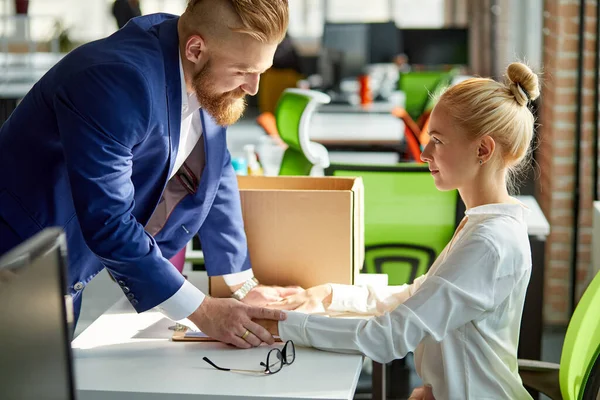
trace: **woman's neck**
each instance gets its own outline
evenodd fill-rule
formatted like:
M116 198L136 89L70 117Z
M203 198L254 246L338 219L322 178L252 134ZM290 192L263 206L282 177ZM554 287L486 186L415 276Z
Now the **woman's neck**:
M507 203L511 203L511 199L506 186L505 172L501 171L496 174L486 174L482 172L470 185L459 188L460 195L467 209L468 209L488 204Z

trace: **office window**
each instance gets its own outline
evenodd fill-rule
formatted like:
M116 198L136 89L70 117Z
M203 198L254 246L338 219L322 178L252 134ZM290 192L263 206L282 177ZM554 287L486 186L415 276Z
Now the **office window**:
M398 27L440 28L446 25L446 7L455 4L458 20L462 21L464 12L461 1L453 0L321 0L290 0L290 20L289 31L292 36L299 39L320 38L323 32L323 22L327 20L333 22L377 22L394 20Z
M94 40L111 32L110 9L112 2L105 0L30 0L28 10L27 19L14 17L14 1L4 1L0 11L1 18L0 31L0 36L12 42L22 42L33 41L40 42L49 41L58 34L60 30L67 30L70 39L74 41L83 42Z
M15 14L14 5L14 1L6 1L0 2L0 37L3 42L16 43L24 43L36 41L49 41L55 34L56 26L61 20L60 16L68 15L69 4L70 0L57 0L53 1L45 0L29 2L28 17Z
M187 5L187 0L140 0L140 8L144 14L157 13L161 12L179 15L183 13Z
M403 28L442 28L445 24L445 0L392 0L392 14L397 26Z
M49 41L57 32L57 24L61 25L63 29L68 29L68 34L70 39L77 42L85 42L93 40L109 35L117 29L116 23L111 11L114 0L30 0L28 12L28 25L22 20L18 22L14 15L14 6L12 1L6 0L0 3L0 38L10 38L11 42L42 41ZM143 14L162 12L180 15L184 11L188 0L140 0L140 4Z
M445 23L445 8L455 4L463 4L458 0L290 0L290 19L289 32L294 38L318 40L322 36L324 19L334 22L372 22L394 20L399 27L442 27ZM43 41L51 39L55 31L56 22L60 22L64 28L68 28L70 38L77 42L85 42L103 37L115 31L116 24L111 13L113 0L29 0L29 16L31 17L30 40ZM140 0L141 8L144 14L159 12L181 14L184 10L188 0ZM13 17L14 11L14 2L8 0L0 1L0 16L11 16L0 20L0 35L4 37L23 36L23 27L17 27Z
M290 14L289 31L290 35L295 38L313 38L322 37L324 16L323 9L325 0L290 0L289 5Z
M326 15L327 20L333 22L382 22L390 20L390 10L391 2L388 0L327 0Z

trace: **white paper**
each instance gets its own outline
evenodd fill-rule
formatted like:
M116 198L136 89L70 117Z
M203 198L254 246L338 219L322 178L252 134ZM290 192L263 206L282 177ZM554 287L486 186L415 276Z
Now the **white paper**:
M205 338L210 337L201 331L188 331L185 333L185 337L188 338Z

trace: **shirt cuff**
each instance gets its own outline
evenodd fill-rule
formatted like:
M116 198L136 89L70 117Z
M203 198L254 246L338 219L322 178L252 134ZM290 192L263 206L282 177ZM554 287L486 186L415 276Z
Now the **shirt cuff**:
M303 346L311 346L306 335L306 324L307 324L309 315L307 314L291 311L286 311L287 320L279 321L278 324L278 333L282 341L292 340L295 344Z
M226 285L231 286L229 287L243 283L249 280L254 277L253 271L250 267L250 269L240 272L223 275L222 276L226 284Z
M368 295L368 290L366 287L335 284L331 284L332 288L332 302L327 308L328 311L344 312L366 312Z
M183 320L193 313L198 308L205 298L205 294L203 293L188 281L186 279L179 290L168 299L156 307L159 311L172 320L177 321Z

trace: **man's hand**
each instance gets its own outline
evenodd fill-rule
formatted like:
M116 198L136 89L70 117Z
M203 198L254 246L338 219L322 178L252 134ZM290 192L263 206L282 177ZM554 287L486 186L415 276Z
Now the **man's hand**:
M300 312L310 313L317 312L323 312L331 304L332 298L332 286L328 284L323 285L319 285L285 298L277 302L268 303L266 306L273 309L294 310Z
M241 300L246 304L254 306L263 307L270 303L274 303L279 302L285 298L295 295L304 291L301 287L295 286L286 287L258 285L248 292L248 294Z
M260 325L252 321L252 319L269 320L277 321L286 319L285 312L263 308L252 307L233 299L223 299L206 297L198 309L188 317L202 332L215 339L242 348L249 348L253 346L258 346L263 342L273 345L274 341L271 333Z

